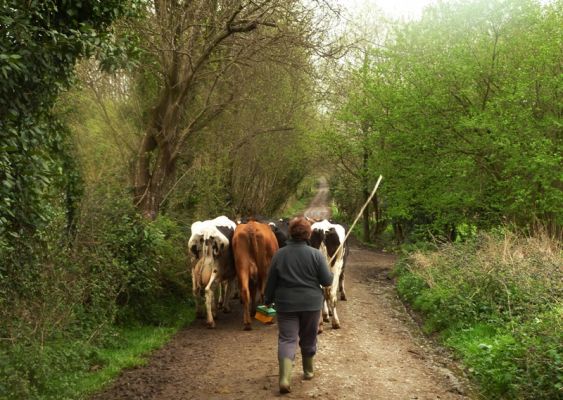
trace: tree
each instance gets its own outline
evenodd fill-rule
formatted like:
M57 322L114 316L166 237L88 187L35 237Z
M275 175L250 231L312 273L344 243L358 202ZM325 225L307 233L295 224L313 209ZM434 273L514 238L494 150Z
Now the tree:
M244 93L232 84L233 74L237 71L245 71L248 67L267 60L263 54L294 68L301 68L303 59L287 59L288 52L284 52L284 47L290 48L296 46L303 48L310 54L317 50L325 32L324 21L318 21L318 3L306 6L295 0L229 1L210 1L202 0L193 2L170 2L154 1L147 10L148 20L134 27L144 39L146 58L139 76L148 78L154 85L151 100L147 107L142 139L138 151L134 182L135 203L146 218L154 218L158 213L164 197L173 185L179 157L184 153L189 138L201 131L225 111L245 100ZM264 52L271 47L277 48L278 52Z
M338 168L338 173L333 176L334 185L333 189L337 202L346 203L345 210L352 213L359 209L368 199L378 174L379 159L384 146L384 132L382 128L386 111L381 89L384 85L380 81L384 75L378 69L383 65L382 58L383 54L376 50L382 40L385 30L378 14L373 15L371 20L366 20L367 11L358 17L360 25L353 27L354 46L346 58L348 64L338 80L338 87L330 101L332 124L325 133L324 150L333 157ZM372 237L370 225L372 207L375 220L375 235L379 234L384 227L380 199L376 194L371 205L364 209L362 221L363 239L369 242Z
M73 163L65 145L66 130L52 114L52 107L59 93L70 85L76 60L81 57L91 55L98 51L119 53L111 31L111 22L135 9L136 1L109 0L102 3L97 1L67 2L1 0L0 5L0 73L2 80L0 93L0 243L28 233L49 220L49 201L58 195L61 187L68 201L77 193L72 187L73 172L66 170ZM66 176L60 173L60 168L65 168Z
M427 10L420 22L411 24L398 31L396 41L391 48L402 84L396 89L400 94L400 108L393 118L397 127L392 136L392 150L389 157L410 201L403 197L402 203L413 205L427 215L436 229L448 231L460 223L469 221L485 226L509 220L524 228L538 218L551 225L560 214L561 191L557 186L556 170L560 170L560 141L553 133L558 129L551 121L561 115L551 107L557 103L554 84L560 51L554 38L560 34L561 15L555 5L543 8L535 2L523 0L508 2L473 2L466 4L444 4Z
M382 172L386 179L380 194L384 201L386 218L392 221L398 238L413 237L428 238L428 232L454 240L459 226L466 224L488 227L509 221L522 228L529 228L538 221L551 227L552 232L560 231L563 199L561 188L561 137L558 85L561 75L559 38L561 34L561 1L544 6L532 0L440 3L426 9L420 20L396 25L384 46L370 53L374 60L363 84L355 83L345 97L350 106L348 115L367 122L376 141L369 144L369 151L376 154L368 168L372 174ZM358 142L357 129L343 132L343 142L352 147ZM354 66L350 75L361 74L362 67ZM339 124L351 122L339 116Z

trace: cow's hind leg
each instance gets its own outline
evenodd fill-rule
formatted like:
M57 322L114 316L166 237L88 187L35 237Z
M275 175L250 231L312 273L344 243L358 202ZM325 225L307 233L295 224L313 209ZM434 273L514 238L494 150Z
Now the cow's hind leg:
M250 285L250 294L251 298L250 311L250 317L254 317L256 313L256 309L257 305L256 302L257 286L255 282L251 280Z
M248 275L239 272L238 278L239 282L239 289L240 299L242 304L243 310L243 318L244 330L252 330L250 312L249 310L251 298L250 297L250 291L248 286L249 284L249 279Z
M321 322L322 321L325 322L329 322L329 315L330 311L328 307L328 306L326 299L323 303L322 318Z
M225 281L224 284L223 299L223 303L222 308L224 313L231 313L230 300L231 299L234 285L234 283L229 281Z
M334 329L338 329L340 328L340 324L336 309L336 307L332 307L332 328Z
M331 315L332 328L334 329L338 329L340 328L340 324L336 309L337 301L336 291L331 292L331 299L327 301Z
M347 296L345 290L345 276L344 271L342 271L340 276L339 285L340 296L340 300L345 301L347 301Z
M225 282L220 282L218 285L218 297L217 304L219 308L222 308L224 301L224 290Z
M339 318L338 317L336 309L337 303L337 289L338 289L336 285L335 285L331 287L329 299L327 301L332 320L332 325L333 329L336 329L340 328Z
M192 288L193 296L195 303L195 313L197 319L201 319L205 318L205 309L202 305L201 299L202 291L198 284L197 275L195 267L192 271Z
M205 290L206 309L207 313L207 324L209 328L215 328L215 323L213 318L215 310L213 284L217 274L214 270L210 278L209 282L206 287Z
M243 316L244 330L250 330L252 329L250 313L249 309L250 305L250 292L248 288L241 288L240 292L241 300L243 304Z
M206 317L206 313L204 303L206 302L202 301L202 299L198 292L197 294L194 295L195 305L196 318L199 319L203 319Z

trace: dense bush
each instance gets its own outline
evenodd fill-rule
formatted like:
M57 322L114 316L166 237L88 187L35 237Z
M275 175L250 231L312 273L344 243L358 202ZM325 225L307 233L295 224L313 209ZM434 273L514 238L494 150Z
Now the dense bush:
M0 243L6 244L10 238L25 235L39 225L44 227L49 217L49 201L58 188L64 194L64 188L55 187L56 178L72 156L62 148L67 133L52 111L58 94L70 85L73 75L75 62L81 57L100 53L109 64L117 64L117 55L127 53L115 40L111 24L117 19L134 13L139 2L118 0L69 2L4 0L0 4L0 71L2 78L0 89L0 200Z
M60 375L65 373L85 371L97 364L96 349L112 340L117 323L173 326L180 307L189 308L189 283L183 246L185 235L173 221L163 216L149 224L137 214L127 195L111 192L112 201L103 201L101 197L110 194L101 191L86 197L78 225L74 239L70 243L60 226L65 224L64 212L59 214L45 230L38 231L34 240L29 242L20 242L16 249L2 249L1 270L5 278L0 283L0 311L2 315L0 351L0 398L26 399L48 394Z
M438 332L445 343L455 349L478 382L487 398L501 398L550 399L561 398L563 381L561 374L563 351L563 332L561 300L563 285L562 257L560 243L547 237L523 238L505 231L502 235L482 234L469 242L446 245L433 252L414 252L398 266L397 288L403 299L424 315L424 329L428 332Z

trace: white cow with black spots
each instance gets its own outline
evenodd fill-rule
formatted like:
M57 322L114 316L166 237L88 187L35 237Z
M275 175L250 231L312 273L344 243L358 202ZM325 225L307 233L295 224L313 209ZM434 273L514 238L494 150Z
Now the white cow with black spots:
M325 256L330 269L333 274L333 282L331 286L325 289L325 301L323 309L323 321L328 322L330 314L332 317L332 327L336 329L340 328L340 322L338 317L336 308L338 300L338 291L340 291L340 300L347 300L344 284L345 270L346 259L349 251L348 245L344 242L346 237L346 231L343 225L332 223L326 219L312 224L312 234L310 240L310 245L320 250ZM323 331L322 320L319 326L319 332ZM343 242L344 246L340 246Z
M208 328L215 328L214 318L218 305L222 306L224 312L230 312L229 300L235 287L236 271L234 265L234 259L231 247L233 234L236 227L235 223L225 216L221 216L211 220L193 222L191 229L191 236L188 243L188 247L193 259L192 264L192 287L196 305L196 315L201 318L205 315L201 307L203 296L205 300L205 311ZM219 292L219 299L215 302L215 294L216 288Z

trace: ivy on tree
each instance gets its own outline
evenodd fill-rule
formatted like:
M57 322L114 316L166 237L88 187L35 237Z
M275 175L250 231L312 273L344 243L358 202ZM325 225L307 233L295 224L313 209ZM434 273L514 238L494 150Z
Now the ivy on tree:
M105 54L104 63L108 67L118 60L116 56L122 53L123 47L114 40L111 25L117 18L134 15L140 3L136 0L80 1L39 1L1 0L0 5L0 240L0 245L33 230L49 220L49 202L63 191L69 205L79 193L77 185L77 176L67 169L72 167L72 158L65 143L66 131L53 115L52 108L59 93L71 84L75 62L79 57L90 56L96 53Z

